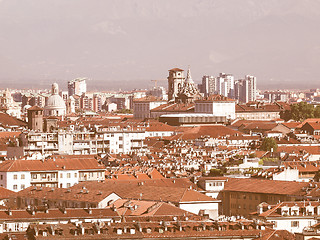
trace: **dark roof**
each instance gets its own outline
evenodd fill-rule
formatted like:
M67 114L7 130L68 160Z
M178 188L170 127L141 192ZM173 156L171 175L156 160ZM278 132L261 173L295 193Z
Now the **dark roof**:
M173 69L168 70L170 71L185 71L183 69L177 68L173 68Z
M27 109L29 111L43 111L43 108L39 107L35 105L36 106L33 106Z

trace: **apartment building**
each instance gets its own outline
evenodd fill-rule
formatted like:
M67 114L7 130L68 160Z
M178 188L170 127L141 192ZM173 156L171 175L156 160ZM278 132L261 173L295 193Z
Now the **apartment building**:
M149 96L147 97L133 100L133 104L134 118L141 119L150 118L151 116L151 110L156 108L167 103L167 101L161 99L153 96Z
M80 182L87 181L101 181L105 179L105 167L99 164L95 158L67 158L69 159L62 158L52 159L38 160L9 160L0 164L0 186L16 192L32 186L47 187L58 187L63 188L70 187Z
M25 156L36 156L34 155L48 156L54 154L86 155L103 153L128 153L140 151L144 151L146 147L144 143L145 138L150 135L146 131L145 127L133 127L129 126L125 127L115 126L101 126L88 129L72 130L71 128L68 130L61 130L53 132L37 132L31 131L22 133L19 137L20 142L19 146L12 147L8 147L8 152L7 154L8 158L15 158Z
M306 191L309 187L309 183L303 182L281 181L271 180L239 178L224 178L219 177L215 178L202 178L198 185L203 188L206 194L211 196L215 196L222 201L222 214L230 216L243 216L247 217L251 213L255 211L260 203L265 202L269 204L276 204L280 201L293 201L299 199L303 199L307 193Z

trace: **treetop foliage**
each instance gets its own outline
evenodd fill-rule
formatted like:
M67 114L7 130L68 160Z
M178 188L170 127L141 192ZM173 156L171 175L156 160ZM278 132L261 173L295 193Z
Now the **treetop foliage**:
M287 110L281 113L281 118L285 120L285 121L292 120L290 119L297 121L302 121L308 118L320 118L320 106L316 106L315 108L312 104L309 104L305 102L299 102L301 103L293 104L291 106L291 110Z

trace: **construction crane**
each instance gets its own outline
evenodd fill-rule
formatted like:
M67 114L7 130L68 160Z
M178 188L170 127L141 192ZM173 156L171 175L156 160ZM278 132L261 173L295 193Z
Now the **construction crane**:
M167 81L167 79L160 79L156 80L150 80L155 83L155 88L157 88L157 85L158 81Z

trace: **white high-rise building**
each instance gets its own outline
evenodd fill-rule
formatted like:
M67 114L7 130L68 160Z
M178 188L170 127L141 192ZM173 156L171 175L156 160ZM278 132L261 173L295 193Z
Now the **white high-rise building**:
M240 102L244 103L256 101L256 77L248 75L247 76L246 74L245 79L238 80L235 84L235 98L239 100Z
M222 95L227 97L234 98L234 77L232 74L220 73L219 77L217 77L217 89L218 93Z
M68 82L68 94L69 96L76 95L80 96L87 91L86 80L85 78L79 78L72 80Z
M245 81L247 81L248 85L248 100L251 101L256 101L256 77L250 75L246 75L245 77Z

